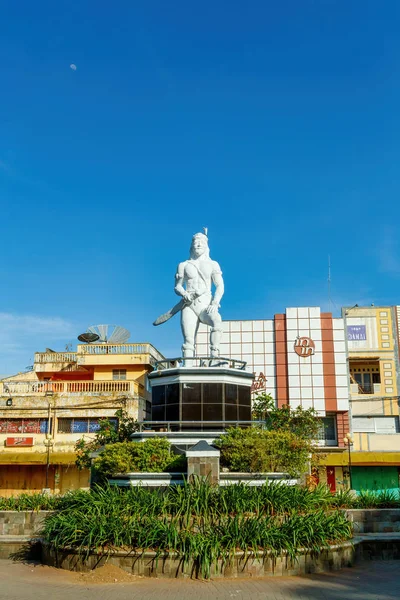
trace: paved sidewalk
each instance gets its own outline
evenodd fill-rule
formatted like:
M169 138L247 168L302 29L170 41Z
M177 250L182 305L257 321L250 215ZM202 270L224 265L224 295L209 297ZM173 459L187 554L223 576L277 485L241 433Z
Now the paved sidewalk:
M399 561L366 562L352 569L345 569L333 573L300 577L233 580L234 579L205 582L186 580L152 579L140 578L128 583L117 582L106 584L87 583L82 585L78 574L55 569L36 564L26 564L16 563L9 560L0 560L0 600L48 600L52 598L59 600L152 600L215 599L240 600L244 599L267 600L398 600L400 596Z

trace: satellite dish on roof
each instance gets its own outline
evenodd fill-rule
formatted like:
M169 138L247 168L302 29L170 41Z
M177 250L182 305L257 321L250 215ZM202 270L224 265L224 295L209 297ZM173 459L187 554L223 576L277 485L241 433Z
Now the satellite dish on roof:
M98 335L100 342L105 343L123 343L127 342L130 336L130 332L126 329L118 325L107 325L103 324L101 325L95 325L88 327L88 332L94 334Z
M101 337L97 334L89 332L84 332L86 333L81 334L78 336L78 340L85 343L93 343L99 340Z

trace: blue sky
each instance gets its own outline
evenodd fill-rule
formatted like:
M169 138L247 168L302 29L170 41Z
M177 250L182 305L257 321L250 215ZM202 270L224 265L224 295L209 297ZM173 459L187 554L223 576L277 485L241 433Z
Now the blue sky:
M396 1L270 0L193 2L181 1L53 2L3 2L0 11L0 194L2 209L1 243L0 372L10 374L32 364L33 352L48 347L61 350L90 324L117 323L131 329L133 341L150 341L166 354L177 354L181 343L178 317L155 329L151 322L176 302L173 287L176 264L187 257L192 234L208 226L212 257L222 265L226 287L221 311L224 319L267 318L289 306L320 305L327 310L327 258L330 253L332 266L332 295L336 308L344 304L395 304L399 302L400 248L398 240L400 131L400 4Z

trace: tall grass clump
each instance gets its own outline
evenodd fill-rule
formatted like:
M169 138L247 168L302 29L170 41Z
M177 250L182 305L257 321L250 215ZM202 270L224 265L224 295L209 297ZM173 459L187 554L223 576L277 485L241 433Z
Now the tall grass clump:
M15 497L0 497L0 510L7 511L29 511L52 510L56 509L58 507L61 496L52 496L40 493L30 494L25 493Z
M124 489L113 487L97 488L89 492L72 493L63 497L56 511L46 518L43 533L44 540L55 548L76 548L84 557L94 550L109 554L118 547L130 552L154 551L157 556L173 551L186 565L190 560L204 577L209 577L212 568L220 559L224 563L229 562L237 551L246 556L253 556L257 553L295 557L300 547L319 552L322 547L349 539L352 534L351 526L343 512L331 507L331 493L321 485L312 491L301 487L267 483L259 487L252 487L241 484L224 487L211 486L207 481L197 480L190 484L162 489L139 487Z

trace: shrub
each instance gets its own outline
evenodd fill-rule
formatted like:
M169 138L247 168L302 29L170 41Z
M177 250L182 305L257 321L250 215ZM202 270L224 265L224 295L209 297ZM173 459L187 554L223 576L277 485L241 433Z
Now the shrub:
M318 413L314 408L304 409L300 406L293 409L290 405L284 405L280 408L276 407L275 402L270 394L261 394L254 399L252 409L253 418L265 421L268 430L288 431L305 440L313 440L317 439L321 428L321 422L318 417Z
M130 446L133 444L129 442L120 442L108 445L107 445L99 457L96 458L94 462L94 467L98 474L102 475L105 477L109 476L115 473L125 473L133 470L133 460Z
M166 439L151 439L144 442L119 442L107 445L99 457L95 459L94 466L98 474L104 478L112 475L116 473L139 472L163 472L172 468L179 463L175 457L170 452L170 444Z
M99 431L96 432L94 438L86 440L84 437L79 439L75 445L76 459L75 463L78 469L90 469L91 465L91 454L95 452L105 445L109 445L121 442L130 441L132 433L138 430L137 421L130 417L126 411L120 409L115 412L116 419L111 420L107 418L99 420Z
M279 431L275 430L267 431L257 427L243 428L231 428L220 438L214 442L221 452L221 466L226 467L234 472L286 472L292 476L299 475L307 470L310 451L310 445L308 441L301 438L289 431Z

